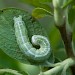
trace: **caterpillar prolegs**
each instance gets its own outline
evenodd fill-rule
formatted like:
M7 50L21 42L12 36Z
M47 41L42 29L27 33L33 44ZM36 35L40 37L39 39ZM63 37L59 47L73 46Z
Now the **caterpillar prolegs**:
M29 40L28 36L27 32L28 34L27 29L25 25L25 22L23 20L21 15L20 15L17 17L12 18L14 19L14 23L15 33L17 41L18 44L21 50L24 54L25 55L27 60L37 62L41 62L45 61L49 58L51 53L49 40L44 36L40 35L33 35L31 41L33 43L31 44ZM41 47L38 49L34 48L32 44L33 44L35 45L39 45Z

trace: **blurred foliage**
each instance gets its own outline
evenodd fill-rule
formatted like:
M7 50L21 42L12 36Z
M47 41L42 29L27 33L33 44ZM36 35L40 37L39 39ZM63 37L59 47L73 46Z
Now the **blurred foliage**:
M52 13L46 10L47 9L39 8L35 8L32 13L32 16L36 18L42 18L46 16L50 16L51 15L52 17Z
M65 52L63 43L59 32L54 25L54 21L53 17L48 17L48 16L46 17L39 20L39 21L42 25L43 26L45 27L45 31L46 30L50 40L52 50L53 50L55 57L59 59L60 60L64 60L67 56L66 57L66 52ZM37 0L0 0L0 9L6 8L9 7L13 7L20 8L26 10L30 13L32 12L33 8L38 7L43 8L51 12L53 11L51 5L50 5L47 3L52 1L50 0L38 0L41 2L37 2ZM11 68L19 71L23 73L24 72L25 72L31 75L37 75L39 72L39 67L35 66L27 65L19 62L10 57L3 52L2 51L0 48L0 68ZM73 32L73 36L74 46L75 48L75 4L75 0L73 0L74 2L72 2L72 4L71 2L72 8L71 6L68 8L70 8L69 12L69 16L68 20L69 18L69 23L72 24ZM63 7L65 7L69 4L71 3L70 2L66 3ZM70 1L72 0L70 0L68 0ZM25 5L24 3L25 1ZM60 73L58 74L60 75ZM67 75L69 75L68 73ZM35 2L32 2L33 1Z
M43 2L48 2L48 1L52 2L49 0L42 0L44 1L40 0L42 1L38 0L19 0L22 1L35 7L38 7L43 8L49 11L51 11L52 10L50 6L51 5L49 5Z

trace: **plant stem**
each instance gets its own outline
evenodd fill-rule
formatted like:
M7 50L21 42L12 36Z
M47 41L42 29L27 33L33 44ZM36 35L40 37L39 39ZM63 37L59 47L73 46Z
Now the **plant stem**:
M61 8L63 5L61 1L61 0L53 0L54 12L54 18L56 26L60 32L62 39L64 43L65 49L68 56L69 57L75 57L73 50L72 43L72 30L69 24L68 19L68 7L67 7L64 9ZM75 66L71 67L71 68L73 75L75 74ZM62 0L63 2L64 3L68 0ZM61 4L62 4L62 5L61 6ZM57 13L58 12L60 13Z
M45 75L52 75L56 74L63 69L66 65L71 66L75 64L75 60L73 58L69 58L67 59L60 63L62 64L58 65L51 69L45 72L42 73ZM40 74L39 73L39 75L40 75Z
M68 57L75 57L74 54L72 46L72 31L70 31L67 29L65 24L61 27L56 26L59 30L63 41L64 43L65 49ZM72 73L74 75L75 73L75 67L73 67L75 66L71 67Z
M66 17L64 21L64 24L61 26L56 26L59 30L63 41L64 43L65 49L68 57L75 57L73 50L73 48L72 44L73 46L72 41L72 31L68 22L68 17L67 19L68 16L66 14ZM72 73L74 75L75 73L75 67L73 67L75 66L71 67ZM65 13L68 14L68 11Z
M69 57L74 56L74 54L72 48L72 32L71 32L66 29L66 25L65 24L61 27L56 26L59 30L63 41L65 46L66 52L68 56Z
M18 72L18 71L10 69L0 69L0 74L2 74L6 72L9 73L16 75L23 75L19 73Z

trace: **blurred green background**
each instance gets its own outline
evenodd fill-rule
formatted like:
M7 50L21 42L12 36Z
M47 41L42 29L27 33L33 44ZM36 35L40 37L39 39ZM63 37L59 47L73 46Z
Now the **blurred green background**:
M53 17L45 17L41 19L39 19L39 21L45 29L49 37L50 43L51 43L51 47L54 53L54 56L60 60L64 60L67 56L66 57L66 52L65 52L63 43L59 32L54 25L54 22ZM30 65L28 65L21 63L20 62L15 60L7 55L3 52L2 51L1 49L0 51L0 68L9 68L17 70L21 72L24 72L22 71L29 73L31 75L35 75L39 73L39 67L34 66ZM21 2L21 0L0 0L0 9L1 9L9 7L14 7L23 9L29 12L30 13L31 13L34 7L25 3ZM73 40L75 43L75 33L74 35L75 29L75 25L71 27L73 27Z

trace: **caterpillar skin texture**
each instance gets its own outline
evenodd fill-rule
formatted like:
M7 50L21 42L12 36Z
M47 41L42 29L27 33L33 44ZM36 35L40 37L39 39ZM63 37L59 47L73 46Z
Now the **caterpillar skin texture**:
M51 53L50 48L50 44L48 40L45 36L37 35L33 35L31 40L32 44L30 43L27 32L27 29L23 20L22 21L22 17L20 14L19 17L15 17L13 18L14 22L15 33L17 41L18 44L21 50L24 54L26 56L27 60L35 62L41 62L46 61L49 57ZM38 45L41 47L38 49L34 48L33 45Z

